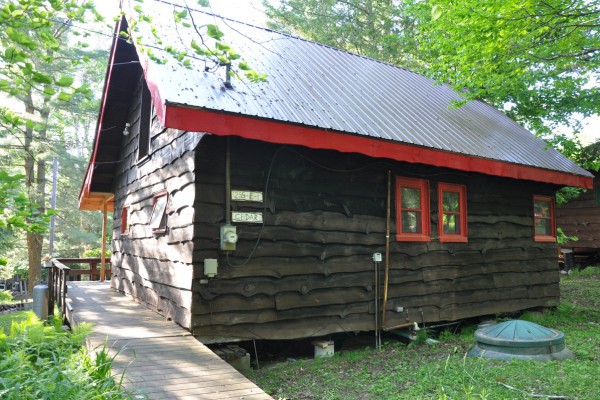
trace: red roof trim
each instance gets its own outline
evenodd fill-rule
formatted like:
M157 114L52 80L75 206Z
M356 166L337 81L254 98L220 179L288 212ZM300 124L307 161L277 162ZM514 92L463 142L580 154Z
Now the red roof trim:
M539 168L508 163L395 142L331 131L323 129L254 118L238 115L186 107L170 104L165 104L165 118L161 119L166 127L188 131L203 132L224 136L233 135L273 143L299 145L317 149L325 149L359 153L378 158L388 158L400 161L425 164L497 176L587 188L593 188L592 178Z
M97 127L96 136L94 142L94 147L90 161L88 163L84 177L84 181L79 196L79 207L81 207L84 197L89 196L93 173L100 140L100 135L102 128L103 117L104 117L110 84L116 52L118 45L119 35L123 21L123 17L116 25L115 32L115 39L114 39L109 62L107 69L105 80L105 84L101 107Z

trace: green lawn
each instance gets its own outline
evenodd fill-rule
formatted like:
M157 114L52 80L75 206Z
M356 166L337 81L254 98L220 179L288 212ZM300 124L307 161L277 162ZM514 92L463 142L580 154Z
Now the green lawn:
M406 345L389 340L380 351L370 348L341 352L329 359L305 360L280 364L249 373L249 377L274 398L300 399L529 399L538 396L565 396L571 399L600 399L600 268L589 268L580 273L561 277L561 305L554 311L547 311L543 314L525 314L521 318L564 332L567 346L578 356L576 360L543 362L523 361L506 361L472 358L466 358L465 354L474 342L473 335L474 327L466 327L456 335L448 331L441 334L437 345Z
M0 314L0 329L4 330L5 334L9 334L10 326L13 320L17 322L23 321L27 319L27 311L21 311L7 314Z

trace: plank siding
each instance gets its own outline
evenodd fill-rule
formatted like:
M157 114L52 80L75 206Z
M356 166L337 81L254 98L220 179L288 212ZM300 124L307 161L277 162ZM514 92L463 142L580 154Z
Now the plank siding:
M580 196L557 208L557 226L560 227L567 236L574 236L578 238L578 241L570 241L560 247L569 248L575 248L600 249L600 183L599 179L600 175L598 172L593 172L595 177L594 182L594 189L581 193Z
M225 222L225 138L205 137L197 150L195 164L196 183L193 262L199 265L207 258L219 258L218 276L205 283L198 267L194 276L192 322L193 333L205 342L228 339L286 339L374 329L375 298L373 252L385 252L385 230L387 171L397 176L427 179L430 183L432 241L427 243L396 242L395 237L395 216L392 208L389 299L387 304L386 325L391 326L409 321L426 322L450 321L475 316L557 305L559 294L555 244L533 242L533 195L553 195L556 188L551 185L458 172L446 169L374 159L358 155L274 145L236 138L230 138L232 189L265 192L265 203L232 202L232 210L262 212L265 225L236 223L239 239L236 250L227 257L219 252L219 225ZM469 243L440 243L437 237L437 182L467 185ZM395 313L395 307L403 307L405 312Z
M188 133L160 127L155 117L151 125L150 138L151 144L149 157L141 162L137 161L140 121L141 81L136 89L129 114L130 134L124 138L117 174L113 184L115 203L112 264L113 270L111 285L118 290L131 296L184 327L189 328L191 323L193 264L193 229L195 186L195 169L194 150L201 138L202 134ZM166 189L169 197L166 211L168 231L157 235L147 226L153 207L153 194ZM121 211L124 206L128 206L130 230L127 236L121 234Z

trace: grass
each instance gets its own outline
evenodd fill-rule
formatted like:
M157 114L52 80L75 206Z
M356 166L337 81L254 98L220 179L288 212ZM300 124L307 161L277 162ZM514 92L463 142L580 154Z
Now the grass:
M8 334L10 330L10 327L13 321L20 322L26 320L28 316L28 311L18 311L20 312L15 312L4 314L0 314L0 334L3 330L5 334Z
M505 361L464 357L474 343L473 334L475 327L470 326L457 333L446 331L439 335L437 345L408 346L394 341L387 341L380 351L369 348L340 352L330 359L306 360L284 363L250 373L249 377L274 398L289 399L488 399L530 399L534 395L565 396L571 399L600 399L600 279L600 268L596 267L561 277L561 305L555 310L548 310L543 313L526 313L520 318L563 331L568 348L577 356L576 360L542 362L524 361Z

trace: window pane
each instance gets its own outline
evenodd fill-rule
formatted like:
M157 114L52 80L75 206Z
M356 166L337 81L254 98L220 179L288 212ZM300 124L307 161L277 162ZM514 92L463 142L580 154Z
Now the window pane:
M163 216L165 212L167 201L167 195L162 195L156 198L151 217L149 224L150 228L155 229L163 228L162 223L164 221Z
M535 234L538 235L545 235L552 236L550 220L548 219L536 219L535 222Z
M444 214L443 217L443 232L449 234L460 234L460 220L459 215L455 214L447 215L449 214Z
M402 211L402 233L422 233L421 220L421 212L413 211Z
M401 207L405 209L412 209L421 210L421 190L417 188L413 188L403 187L401 190Z
M551 217L550 212L551 208L550 207L550 201L542 200L535 200L534 203L534 212L536 217L549 218Z
M460 197L459 193L455 192L443 192L442 195L443 210L446 211L454 212L458 212L459 210L459 201Z

